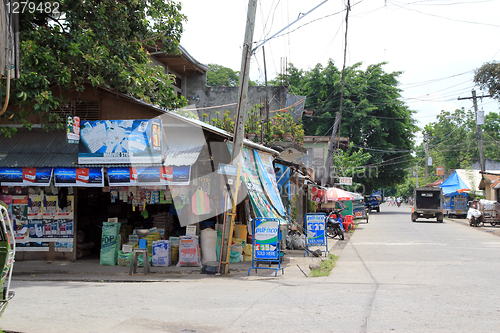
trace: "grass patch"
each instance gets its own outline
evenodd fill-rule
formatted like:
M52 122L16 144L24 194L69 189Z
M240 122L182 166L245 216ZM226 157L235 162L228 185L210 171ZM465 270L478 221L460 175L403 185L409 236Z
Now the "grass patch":
M319 263L320 267L319 269L312 270L309 275L309 277L317 277L328 276L335 265L337 260L339 257L329 253L328 257Z

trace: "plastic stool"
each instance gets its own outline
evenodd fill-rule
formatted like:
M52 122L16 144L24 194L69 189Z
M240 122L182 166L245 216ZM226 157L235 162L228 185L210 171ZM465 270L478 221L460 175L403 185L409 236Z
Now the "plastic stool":
M134 249L133 252L132 260L129 272L129 275L135 274L137 270L138 260L138 256L142 254L143 256L143 260L144 274L146 275L150 273L149 260L148 250L146 249Z
M354 222L353 224L354 216L352 215L346 215L343 223L344 227L344 228L348 233L349 229L350 227L352 231L353 229L354 231Z

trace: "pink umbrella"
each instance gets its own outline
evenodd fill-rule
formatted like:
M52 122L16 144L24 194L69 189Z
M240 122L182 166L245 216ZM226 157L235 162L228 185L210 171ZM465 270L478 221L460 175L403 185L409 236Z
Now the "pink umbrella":
M352 200L353 196L349 193L346 191L339 188L329 188L326 193L326 200L329 201L345 201Z

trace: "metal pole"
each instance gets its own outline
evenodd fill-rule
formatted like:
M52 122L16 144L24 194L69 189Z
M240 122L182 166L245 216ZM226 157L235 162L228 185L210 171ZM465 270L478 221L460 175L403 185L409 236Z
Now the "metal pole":
M427 132L425 135L425 181L424 186L427 185L428 173L428 141L429 137Z

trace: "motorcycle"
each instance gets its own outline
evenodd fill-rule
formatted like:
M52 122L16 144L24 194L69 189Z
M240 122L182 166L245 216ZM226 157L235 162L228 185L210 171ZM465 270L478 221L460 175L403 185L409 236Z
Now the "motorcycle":
M397 201L397 207L400 207L401 205L401 201Z
M344 240L344 233L342 227L342 218L341 213L340 215L341 210L334 210L328 215L327 220L327 233L328 237L333 238L337 236L338 236L340 240Z

